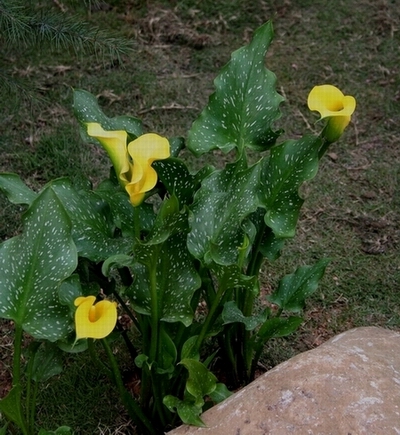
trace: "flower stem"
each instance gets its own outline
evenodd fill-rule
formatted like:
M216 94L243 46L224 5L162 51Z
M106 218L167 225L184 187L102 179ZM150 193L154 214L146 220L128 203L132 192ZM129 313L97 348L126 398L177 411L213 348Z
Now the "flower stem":
M218 290L207 315L206 319L203 324L199 335L194 346L193 351L198 353L205 337L208 332L211 325L214 320L215 314L217 309L220 305L221 300L222 300L226 290L226 286L220 283Z
M156 361L159 343L159 309L157 287L156 272L156 268L154 264L149 266L150 295L151 293L151 339L149 355L150 363Z
M117 363L112 351L106 339L101 339L102 343L110 362L114 381L118 389L121 398L130 416L142 431L151 435L157 435L156 431L153 427L151 423L142 410L134 398L132 398L126 389L125 389Z
M19 389L18 393L19 399L17 399L15 404L16 408L16 412L15 413L18 417L18 425L22 431L23 435L30 435L29 431L27 427L25 418L22 413L21 380L21 359L22 343L23 331L22 327L15 322L14 348L13 363L13 369L12 386Z
M137 240L140 240L140 229L141 231L140 224L140 220L139 207L135 206L133 208L134 230L135 236Z

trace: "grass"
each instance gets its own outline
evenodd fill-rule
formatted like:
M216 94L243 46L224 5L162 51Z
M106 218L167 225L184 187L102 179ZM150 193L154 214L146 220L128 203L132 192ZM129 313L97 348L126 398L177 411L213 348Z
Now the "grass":
M27 53L5 59L15 75L27 77L48 100L46 104L31 106L22 101L14 101L0 91L0 171L16 172L32 187L39 188L52 178L68 175L77 180L87 177L95 184L108 172L108 160L101 151L80 142L71 108L71 88L83 87L98 96L107 115L129 114L143 118L145 130L169 136L184 135L205 104L213 89L212 82L218 71L228 61L231 52L249 41L252 31L266 20L273 18L276 36L267 57L267 66L278 76L278 89L286 98L279 123L285 130L285 137L295 137L314 129L315 115L308 112L306 101L309 90L316 84L331 83L356 97L358 106L353 121L340 141L334 145L322 163L319 175L302 190L306 201L297 235L286 247L281 258L263 268L263 294L267 294L283 274L292 272L298 265L312 263L325 256L332 260L318 292L311 298L306 311L306 322L295 335L268 345L262 362L269 368L299 352L315 347L333 335L355 326L372 325L400 329L400 223L400 156L398 151L400 116L400 27L400 3L388 0L278 0L245 2L196 0L166 1L109 1L113 10L92 12L91 19L105 28L116 29L137 42L135 53L121 64L113 61L102 62L93 56L73 58L70 53ZM60 414L60 424L70 424L78 434L109 433L133 433L118 416L120 410L111 397L104 406L97 397L108 394L102 387L104 380L91 373L89 364L81 356L68 359L67 375L51 381L42 394L39 416L44 425L53 424L54 415ZM0 197L0 237L4 239L18 232L21 209L10 205ZM78 391L82 402L71 400L63 411L56 402L50 410L43 406L65 390L65 397ZM82 411L91 408L94 402L97 410L89 422ZM105 414L108 418L100 429L98 423ZM79 385L72 392L69 385Z

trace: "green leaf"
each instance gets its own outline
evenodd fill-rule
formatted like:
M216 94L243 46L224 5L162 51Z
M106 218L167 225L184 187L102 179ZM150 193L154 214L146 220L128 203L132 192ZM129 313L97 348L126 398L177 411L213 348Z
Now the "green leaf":
M109 204L113 222L116 227L120 228L124 237L135 237L134 218L134 208L130 202L126 191L121 190L121 186L107 179L99 185L96 191L97 195ZM153 204L144 203L139 206L139 214L140 226L142 231L150 231L154 223L155 217L153 209Z
M25 425L24 417L21 413L21 406L18 405L21 400L21 386L18 384L13 387L4 398L0 400L0 412L9 420L15 423L19 428L23 428Z
M139 368L142 368L145 363L147 364L148 362L148 356L144 354L139 354L135 359L134 361L136 366Z
M200 359L200 355L197 349L194 352L196 342L197 342L198 335L194 335L190 337L184 342L184 343L182 347L181 354L181 359L186 359L186 358L198 360Z
M23 218L24 230L22 234L8 240L0 245L0 316L12 320L35 338L55 341L65 336L70 330L69 308L61 304L58 295L59 284L73 273L77 265L77 252L71 236L71 227L70 220L64 208L52 188L48 187L35 199Z
M166 407L172 412L177 412L179 416L183 423L190 425L201 427L205 427L204 423L199 416L202 412L202 408L195 405L192 401L188 400L181 400L171 395L169 395L164 397L163 402Z
M276 291L268 297L269 301L277 305L280 309L295 312L299 312L305 307L305 299L315 292L328 264L330 260L324 259L312 266L303 266L298 268L294 274L287 275L283 278L282 278Z
M258 326L265 321L268 315L268 311L264 311L260 314L247 317L243 315L242 311L238 308L235 301L229 301L224 304L224 306L222 314L222 318L225 324L235 323L237 322L245 324L245 329L249 331L254 330Z
M277 238L284 238L293 237L295 233L295 228L298 220L300 209L304 201L299 197L298 190L302 183L313 178L316 174L318 169L318 153L321 143L321 139L313 136L308 136L295 141L291 140L283 143L272 148L269 159L265 160L261 177L262 181L260 199L267 211L265 215L265 222L273 231Z
M154 162L153 167L155 168L160 179L166 188L170 195L174 195L178 198L181 205L192 203L193 196L198 182L195 176L190 174L188 168L181 160L174 158L170 158L168 159Z
M149 244L135 245L135 257L138 262L132 268L135 279L133 283L126 292L136 310L140 313L151 316L151 292L149 278L149 270L155 269L157 290L157 300L161 320L168 322L181 322L188 326L192 323L193 313L191 306L191 301L193 294L200 286L201 282L186 247L186 242L182 233L177 233L159 244Z
M186 389L195 399L195 403L197 407L202 407L204 403L204 397L212 393L216 389L217 379L205 366L205 365L198 361L193 359L184 359L179 362L184 366L185 366L189 373L189 376L186 383Z
M116 268L129 267L133 265L134 261L134 260L131 256L124 254L117 254L110 257L106 260L104 262L102 266L102 273L105 277L109 277L111 273L112 270Z
M240 288L244 291L248 291L253 293L258 296L259 292L259 282L257 276L252 276L244 275L241 268L236 265L224 266L213 264L209 267L214 273L219 285L223 285L227 289Z
M188 229L188 222L187 211L186 209L180 210L179 206L179 202L176 196L173 196L163 201L155 222L154 223L152 230L146 239L145 245L156 245L162 243L167 240L170 236L179 232L185 233L184 237Z
M246 222L246 218L257 209L259 203L258 196L260 168L260 163L247 168L244 159L228 165L224 169L213 173L203 181L202 185L196 194L194 204L191 208L190 220L191 230L188 236L188 248L192 255L206 263L212 260L221 265L228 265L237 263L246 235L251 239L249 228Z
M93 261L98 262L104 260L112 255L122 253L126 253L130 251L133 243L133 239L128 237L114 237L112 220L110 206L95 193L91 191L83 190L77 191L68 179L60 179L52 182L51 185L66 209L73 225L73 238L77 247L80 256L85 257Z
M50 378L61 373L63 369L61 352L59 348L55 345L46 341L36 352L34 356L32 378L36 382L45 382Z
M274 132L271 127L274 121L280 117L279 105L284 98L275 91L276 76L264 66L266 53L273 37L273 31L271 21L257 29L250 44L234 52L229 63L225 66L214 82L216 90L210 97L208 106L204 109L200 116L193 124L188 136L188 142L187 147L197 155L219 148L226 153L236 147L241 152L246 146L256 150L265 150L274 144L280 132Z
M177 350L175 344L164 328L160 328L160 346L161 348L159 353L160 357L157 362L158 364L156 371L160 374L171 373L174 371L177 358Z
M7 428L9 423L7 421L0 429L0 435L6 435L7 431Z
M142 134L142 124L140 120L129 116L121 116L110 118L105 115L99 105L96 97L85 90L77 89L73 93L74 101L73 103L74 113L76 117L81 124L85 124L91 122L99 123L105 130L124 130L134 139ZM86 128L81 128L81 133L84 139L88 142L98 142L94 138L87 135Z
M60 303L69 307L71 313L75 312L76 308L74 304L75 299L83 294L80 282L79 274L73 274L62 282L59 288L58 292Z
M4 192L9 200L11 202L15 204L25 204L30 205L34 200L37 196L37 193L28 188L18 175L11 173L2 173L0 176L0 190Z
M297 330L297 329L303 321L302 317L291 316L287 318L277 317L269 319L262 325L257 333L257 335L261 340L264 344L268 339L286 336Z
M178 157L178 156L180 152L185 146L185 141L183 137L172 137L174 138L169 138L170 149L170 153L171 157Z
M223 401L232 395L232 394L228 389L225 384L221 383L217 383L216 386L215 390L209 394L210 397L212 401L216 404L217 404Z

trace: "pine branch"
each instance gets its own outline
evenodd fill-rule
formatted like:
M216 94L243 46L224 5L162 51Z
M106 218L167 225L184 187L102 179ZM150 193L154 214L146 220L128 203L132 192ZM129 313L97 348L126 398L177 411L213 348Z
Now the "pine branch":
M24 5L14 0L0 0L0 34L6 44L26 43L28 40L27 36L29 33L29 15L26 15Z
M109 33L92 26L88 23L80 21L76 16L67 16L57 13L47 11L39 14L32 18L29 25L32 30L32 34L33 38L32 43L38 46L45 44L49 44L51 49L59 50L62 49L72 49L77 54L84 54L93 53L101 57L120 58L121 55L130 53L133 48L133 42L129 40L111 35Z

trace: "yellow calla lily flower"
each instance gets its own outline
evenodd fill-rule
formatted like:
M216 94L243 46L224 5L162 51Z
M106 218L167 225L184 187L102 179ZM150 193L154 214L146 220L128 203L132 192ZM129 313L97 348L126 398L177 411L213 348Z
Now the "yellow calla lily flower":
M140 205L144 198L146 192L150 191L157 184L157 173L151 165L155 160L167 159L170 155L170 145L167 139L156 134L152 133L145 134L127 144L127 134L124 130L110 131L105 131L99 123L87 123L87 133L98 140L106 150L113 164L119 180L120 184L125 188L129 195L131 203L135 206Z
M75 327L77 340L84 338L93 338L100 339L109 335L113 330L117 321L117 303L103 300L95 304L94 303L96 299L94 296L88 296L86 297L79 297L75 299L74 304L77 308L75 314Z
M330 85L320 85L313 88L309 94L308 99L308 106L310 110L317 111L321 114L321 119L328 118L328 122L323 132L323 134L328 141L331 142L337 141L349 123L352 115L356 107L356 99L352 96L345 96L337 87Z

